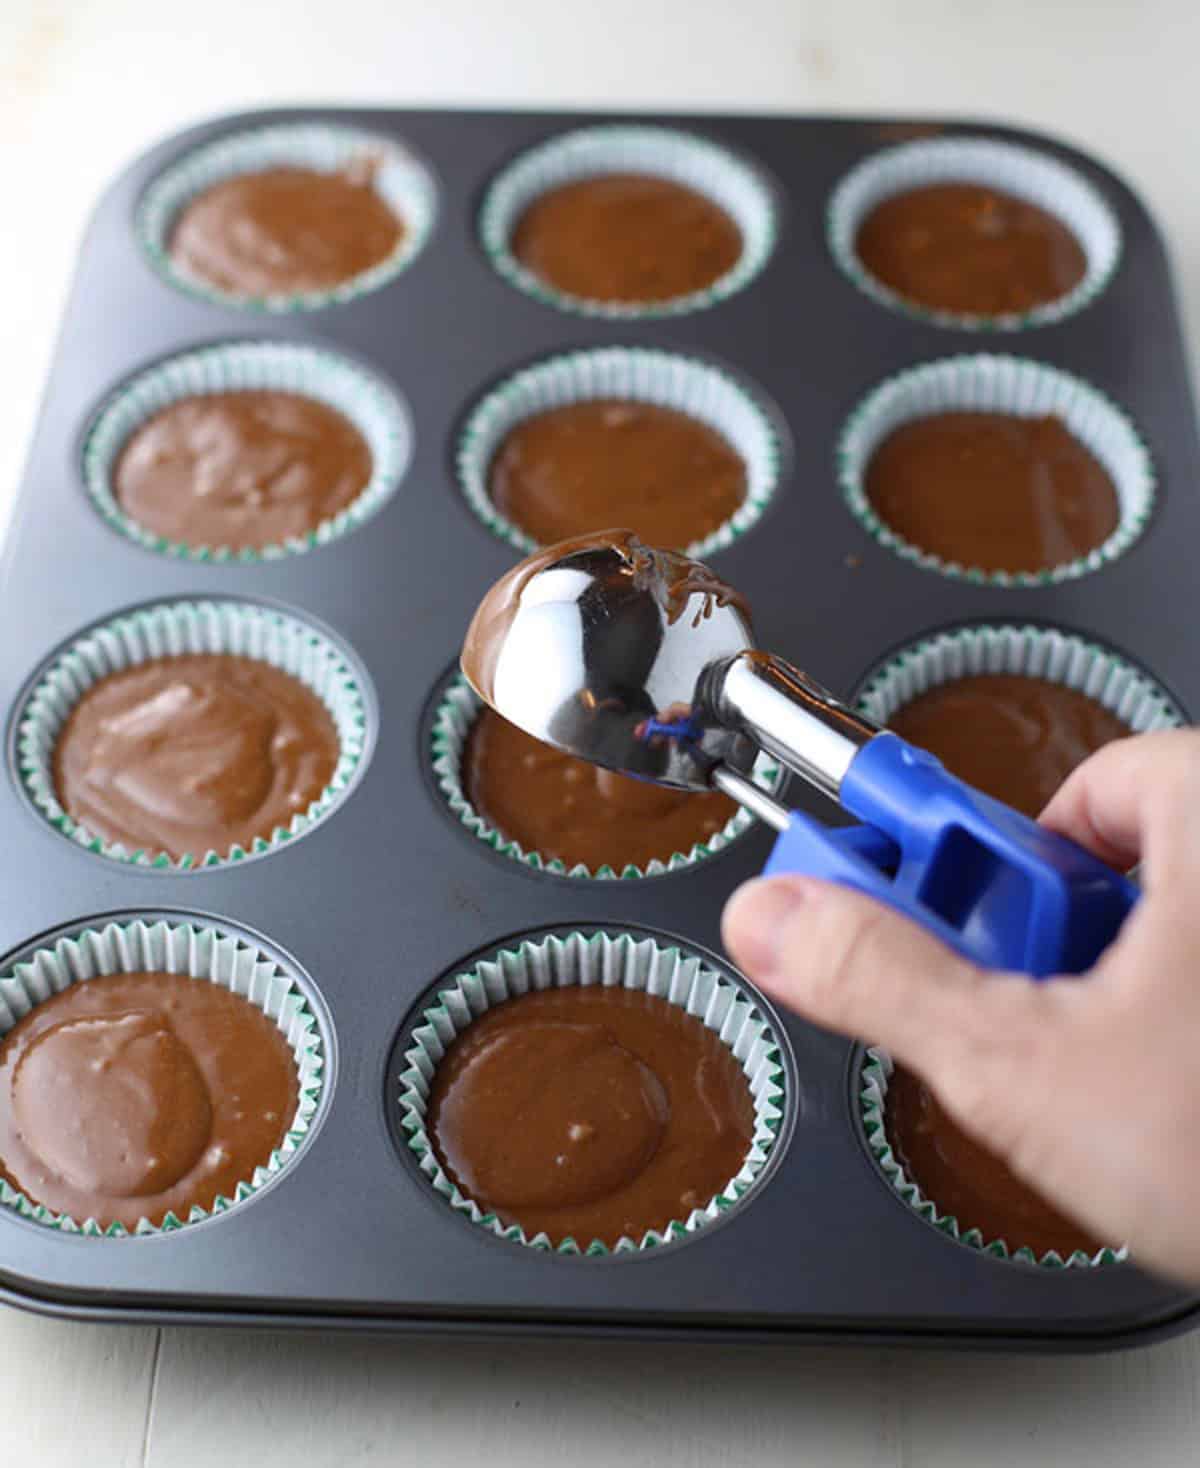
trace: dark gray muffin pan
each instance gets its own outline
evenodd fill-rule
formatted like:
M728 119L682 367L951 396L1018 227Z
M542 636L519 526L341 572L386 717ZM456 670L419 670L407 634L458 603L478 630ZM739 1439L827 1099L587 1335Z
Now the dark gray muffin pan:
M66 1235L0 1210L0 1297L39 1310L83 1317L500 1334L532 1332L647 1338L940 1342L1083 1349L1152 1339L1192 1323L1198 1300L1125 1264L1055 1271L987 1257L936 1231L893 1194L863 1146L855 1097L860 1048L778 1013L790 1089L787 1117L768 1176L745 1204L693 1238L636 1256L594 1260L551 1255L503 1242L456 1216L401 1153L394 1104L399 1053L418 1006L445 979L518 934L583 928L650 933L703 954L719 969L719 915L724 897L765 862L771 838L761 827L693 869L645 880L590 882L541 874L491 852L449 813L429 771L429 718L478 597L517 557L466 506L453 471L458 432L477 398L510 371L564 349L646 344L719 363L771 406L785 447L780 485L761 520L712 562L752 599L760 642L849 694L889 650L943 627L974 620L1050 623L1104 642L1158 678L1187 710L1200 707L1191 602L1200 532L1200 454L1163 241L1136 195L1095 160L1040 137L1000 128L841 119L690 116L637 119L711 137L760 170L775 200L779 233L766 267L743 290L705 311L625 323L568 313L516 290L493 267L478 243L478 213L489 180L527 147L599 118L570 115L373 110L270 113L215 121L160 143L129 167L102 197L87 234L7 545L0 588L0 700L9 723L9 777L0 783L0 969L42 936L116 915L193 914L289 955L312 992L332 1064L316 1135L279 1180L227 1215L166 1236L109 1240ZM16 775L14 718L35 670L78 631L132 606L181 597L230 597L288 608L332 630L368 673L374 728L366 772L332 817L281 851L251 862L181 875L118 864L73 845L30 808ZM1062 584L1008 589L952 580L909 564L876 544L845 508L835 485L834 447L848 414L874 384L909 365L967 351L1015 352L1081 375L1126 409L1149 442L1159 484L1153 518L1135 545L1103 570ZM412 414L415 452L400 488L365 525L313 552L254 565L197 563L145 550L105 524L83 490L80 450L89 424L112 390L150 363L193 346L246 338L323 343L369 366L394 386ZM1119 218L1124 248L1114 278L1088 307L1055 324L1008 333L943 328L879 305L840 272L826 247L824 205L847 170L880 147L923 132L1005 137L1066 161L1097 187ZM154 269L134 234L137 202L163 169L199 143L252 125L308 119L346 122L401 140L425 162L438 188L433 233L413 263L378 290L328 308L291 314L256 313L179 292Z

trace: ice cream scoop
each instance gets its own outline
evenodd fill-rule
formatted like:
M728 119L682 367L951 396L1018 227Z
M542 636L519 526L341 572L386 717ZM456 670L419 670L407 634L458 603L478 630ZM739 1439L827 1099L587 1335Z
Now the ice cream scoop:
M505 718L558 749L614 770L680 788L724 791L780 832L766 873L797 872L839 881L887 902L978 963L1040 975L1086 970L1112 940L1137 899L1137 887L1078 846L951 776L935 758L848 708L804 672L755 646L748 605L700 562L644 546L631 531L594 533L537 551L496 582L480 604L463 643L462 669L477 693ZM746 777L762 748L858 818L860 825L832 829L782 805Z

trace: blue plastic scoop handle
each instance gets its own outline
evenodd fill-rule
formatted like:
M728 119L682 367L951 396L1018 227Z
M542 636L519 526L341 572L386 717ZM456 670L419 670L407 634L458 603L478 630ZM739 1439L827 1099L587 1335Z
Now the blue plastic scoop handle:
M832 880L870 895L919 923L963 955L986 967L1021 971L1036 977L1086 971L1113 940L1140 895L1133 883L1075 844L951 776L934 756L885 731L869 741L853 759L839 789L842 806L865 824L832 830L795 811L775 845L764 874L799 873Z

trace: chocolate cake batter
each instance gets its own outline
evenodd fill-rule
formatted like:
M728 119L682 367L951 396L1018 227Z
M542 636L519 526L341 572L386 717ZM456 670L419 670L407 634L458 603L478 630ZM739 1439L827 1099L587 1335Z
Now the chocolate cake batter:
M913 189L893 196L874 207L860 227L854 248L861 262L876 279L907 300L930 309L981 316L1022 313L1064 297L1083 280L1087 265L1085 253L1071 231L1050 213L1029 202L987 186L968 183L944 183Z
M169 1211L184 1220L194 1204L209 1209L219 1193L230 1198L283 1141L297 1109L298 1077L292 1052L276 1024L251 1002L209 982L173 974L140 972L107 976L77 983L33 1008L0 1043L0 1174L33 1201L74 1218L134 1228L142 1218L159 1225Z
M618 774L563 753L521 731L489 709L483 709L470 732L462 760L462 777L466 795L475 810L506 837L518 841L526 851L561 860L569 867L581 862L594 871L606 864L619 873L628 863L643 867L656 858L665 863L676 852L687 854L695 843L704 843L722 829L738 807L725 795L683 792Z
M211 850L225 856L235 844L249 850L256 837L267 838L313 804L329 783L339 758L339 740L331 715L317 696L296 679L257 659L230 655L198 654L154 660L102 678L85 693L65 721L53 754L54 781L59 801L74 819L105 840L135 850L199 858Z
M643 303L661 302L702 291L728 272L742 254L742 236L734 219L702 193L668 179L633 173L612 173L579 180L551 189L531 203L516 224L511 247L517 259L547 284L567 294L592 301Z
M888 722L889 728L906 740L935 754L956 777L1034 818L1074 768L1103 745L1132 731L1100 703L1076 690L1033 677L991 674L965 677L931 689L897 711Z
M171 541L194 547L257 549L305 536L349 506L364 491L372 476L372 457L365 438L345 416L318 400L293 393L249 390L184 398L159 411L134 432L118 458L114 474L114 495L126 514L140 526Z
M957 1218L963 1230L978 1228L986 1242L1002 1240L1014 1251L1026 1245L1039 1256L1052 1249L1065 1258L1078 1249L1092 1256L1103 1246L1084 1227L1073 1222L1012 1173L1000 1159L959 1130L924 1083L898 1066L889 1082L885 1100L885 1132L903 1169L940 1211Z
M519 1223L529 1237L544 1230L555 1245L570 1236L583 1247L596 1238L612 1247L623 1235L636 1240L706 1205L740 1170L752 1140L755 1112L747 1080L732 1052L705 1025L665 999L621 989L571 987L527 994L490 1009L455 1041L434 1075L427 1128L440 1161L465 1194L508 1224Z
M330 290L379 264L394 253L404 236L404 224L374 188L375 160L365 159L334 173L295 167L278 167L228 178L202 192L182 209L171 234L168 251L178 268L231 295L255 298Z
M902 423L879 445L866 466L865 492L878 517L907 542L948 562L989 572L1034 573L1068 563L1100 547L1118 527L1119 501L1113 481L1099 462L1056 417L1026 418L1000 413L952 412Z
M649 544L678 549L713 532L740 508L748 490L745 464L729 442L706 424L682 412L642 402L603 398L560 406L522 421L503 440L489 468L489 495L502 514L542 545L620 524L628 525Z

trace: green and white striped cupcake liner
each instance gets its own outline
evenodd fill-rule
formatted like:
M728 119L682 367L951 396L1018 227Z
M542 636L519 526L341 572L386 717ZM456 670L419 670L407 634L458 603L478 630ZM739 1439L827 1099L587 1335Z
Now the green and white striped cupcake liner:
M686 313L713 306L747 286L763 268L773 251L778 229L773 194L757 171L721 146L696 135L656 126L601 125L575 130L530 149L497 176L485 196L480 218L481 244L496 269L510 283L540 301L566 311L618 320L646 319ZM704 289L657 303L590 300L557 290L523 265L511 251L511 238L523 213L534 200L553 189L581 179L615 173L649 174L675 182L703 194L733 218L742 236L742 254L727 273Z
M945 358L903 371L875 387L851 414L840 436L836 454L837 480L848 509L877 542L917 565L949 577L1000 586L1026 586L1059 583L1103 568L1129 549L1145 528L1153 509L1156 487L1155 472L1149 451L1131 419L1097 388L1059 369L1027 359L1003 355L982 354ZM1055 416L1094 455L1113 480L1118 500L1118 525L1107 540L1088 554L1046 570L1031 572L987 571L945 560L902 538L877 515L866 494L865 481L869 462L882 441L904 423L955 411L993 413L1025 418ZM971 485L964 481L963 493L970 494Z
M785 1070L778 1041L761 1009L738 986L682 949L626 933L573 933L563 937L552 935L526 938L457 976L424 1010L412 1031L395 1103L415 1161L435 1192L459 1214L499 1238L547 1252L594 1257L637 1254L697 1234L739 1204L758 1184L777 1144L787 1105ZM565 1240L555 1247L544 1233L530 1237L517 1225L507 1225L463 1194L441 1167L426 1129L427 1107L435 1072L455 1038L490 1007L533 991L595 985L649 993L683 1009L720 1037L740 1063L754 1100L755 1126L750 1148L739 1172L704 1206L638 1239L623 1237L611 1248L599 1240Z
M92 503L110 526L147 549L189 560L254 564L321 547L354 529L380 509L402 481L413 455L413 430L408 410L394 390L381 378L347 358L323 348L274 341L237 341L187 351L143 371L116 390L90 426L83 448L83 478ZM184 399L220 393L262 390L282 392L309 397L343 414L361 432L370 450L372 470L368 484L350 505L306 535L260 548L236 550L221 546L192 545L169 540L139 524L124 511L114 493L114 473L122 451L136 430L169 405Z
M665 861L655 859L643 867L631 862L618 871L607 865L593 869L582 863L569 867L558 858L548 859L536 851L529 851L490 824L472 805L462 782L462 758L470 731L484 705L461 675L454 678L439 701L434 717L431 738L432 771L449 808L469 831L493 850L536 870L574 878L602 880L647 878L683 870L722 851L754 825L754 817L740 806L724 827L705 842L694 844L688 852L675 852ZM750 777L767 793L776 793L783 782L784 768L760 752Z
M342 125L299 123L246 128L191 150L156 178L140 201L135 218L136 235L154 267L176 288L219 305L272 313L307 311L350 301L388 283L416 258L430 237L436 215L437 193L432 175L411 151L389 137ZM233 177L285 166L329 173L339 172L366 159L378 162L372 186L405 225L395 252L384 261L328 290L250 297L228 292L192 274L172 258L169 246L174 225L182 210L200 193Z
M936 325L977 330L1011 331L1054 323L1085 308L1106 288L1118 265L1123 244L1116 215L1099 191L1074 168L1029 147L977 137L955 137L914 141L878 152L861 161L837 186L827 206L827 240L836 263L859 288L880 303ZM869 273L856 254L856 240L861 225L876 206L899 193L943 183L970 183L994 188L1034 204L1058 218L1074 234L1086 256L1086 273L1077 286L1061 298L1021 313L981 316L934 310L904 299Z
M277 851L326 820L347 795L364 767L369 743L366 696L361 676L348 654L325 633L300 618L254 604L227 600L161 602L119 616L82 633L39 674L17 717L17 761L22 789L38 813L53 827L85 849L115 861L172 873L225 866ZM53 759L57 739L72 710L89 688L109 675L149 661L190 654L233 654L260 660L299 680L321 700L333 719L339 741L339 758L329 785L307 809L246 849L188 853L178 858L107 842L78 822L62 807L54 784Z
M730 545L754 525L769 503L780 478L781 450L778 436L765 408L726 372L698 359L645 348L612 347L557 355L511 375L479 401L469 416L459 444L457 462L460 485L471 509L492 532L526 554L539 544L498 511L488 492L489 466L507 435L524 420L571 403L612 398L630 400L679 411L705 424L725 438L744 461L747 484L746 498L736 512L712 533L685 548L685 554L700 559Z
M978 1228L964 1228L956 1217L941 1210L906 1173L887 1136L885 1110L888 1083L894 1067L891 1057L883 1049L871 1048L866 1051L858 1078L858 1100L867 1146L880 1170L898 1196L915 1212L943 1233L964 1246L997 1259L1018 1261L1051 1270L1088 1269L1124 1261L1130 1256L1127 1246L1101 1248L1092 1256L1079 1249L1065 1258L1053 1249L1040 1254L1015 1240L987 1239Z
M972 676L1002 674L1031 677L1068 687L1098 702L1136 734L1184 724L1184 715L1165 689L1123 657L1081 636L1052 628L1027 625L982 623L951 629L917 641L892 654L883 666L869 676L857 697L857 708L877 723L886 724L896 712L932 688Z
M281 1145L236 1188L232 1197L218 1196L207 1210L196 1204L184 1218L169 1213L158 1226L143 1218L132 1233L139 1236L164 1234L225 1213L251 1197L292 1163L311 1133L324 1091L325 1055L320 1028L298 980L281 962L242 937L202 923L139 919L76 929L67 935L32 946L0 975L0 1036L7 1034L31 1009L73 985L116 973L155 972L186 974L199 983L211 983L243 997L274 1021L293 1052L299 1079L296 1109ZM65 1233L108 1238L131 1237L130 1231L117 1222L105 1228L95 1219L78 1219L50 1210L0 1178L0 1204L24 1218Z

